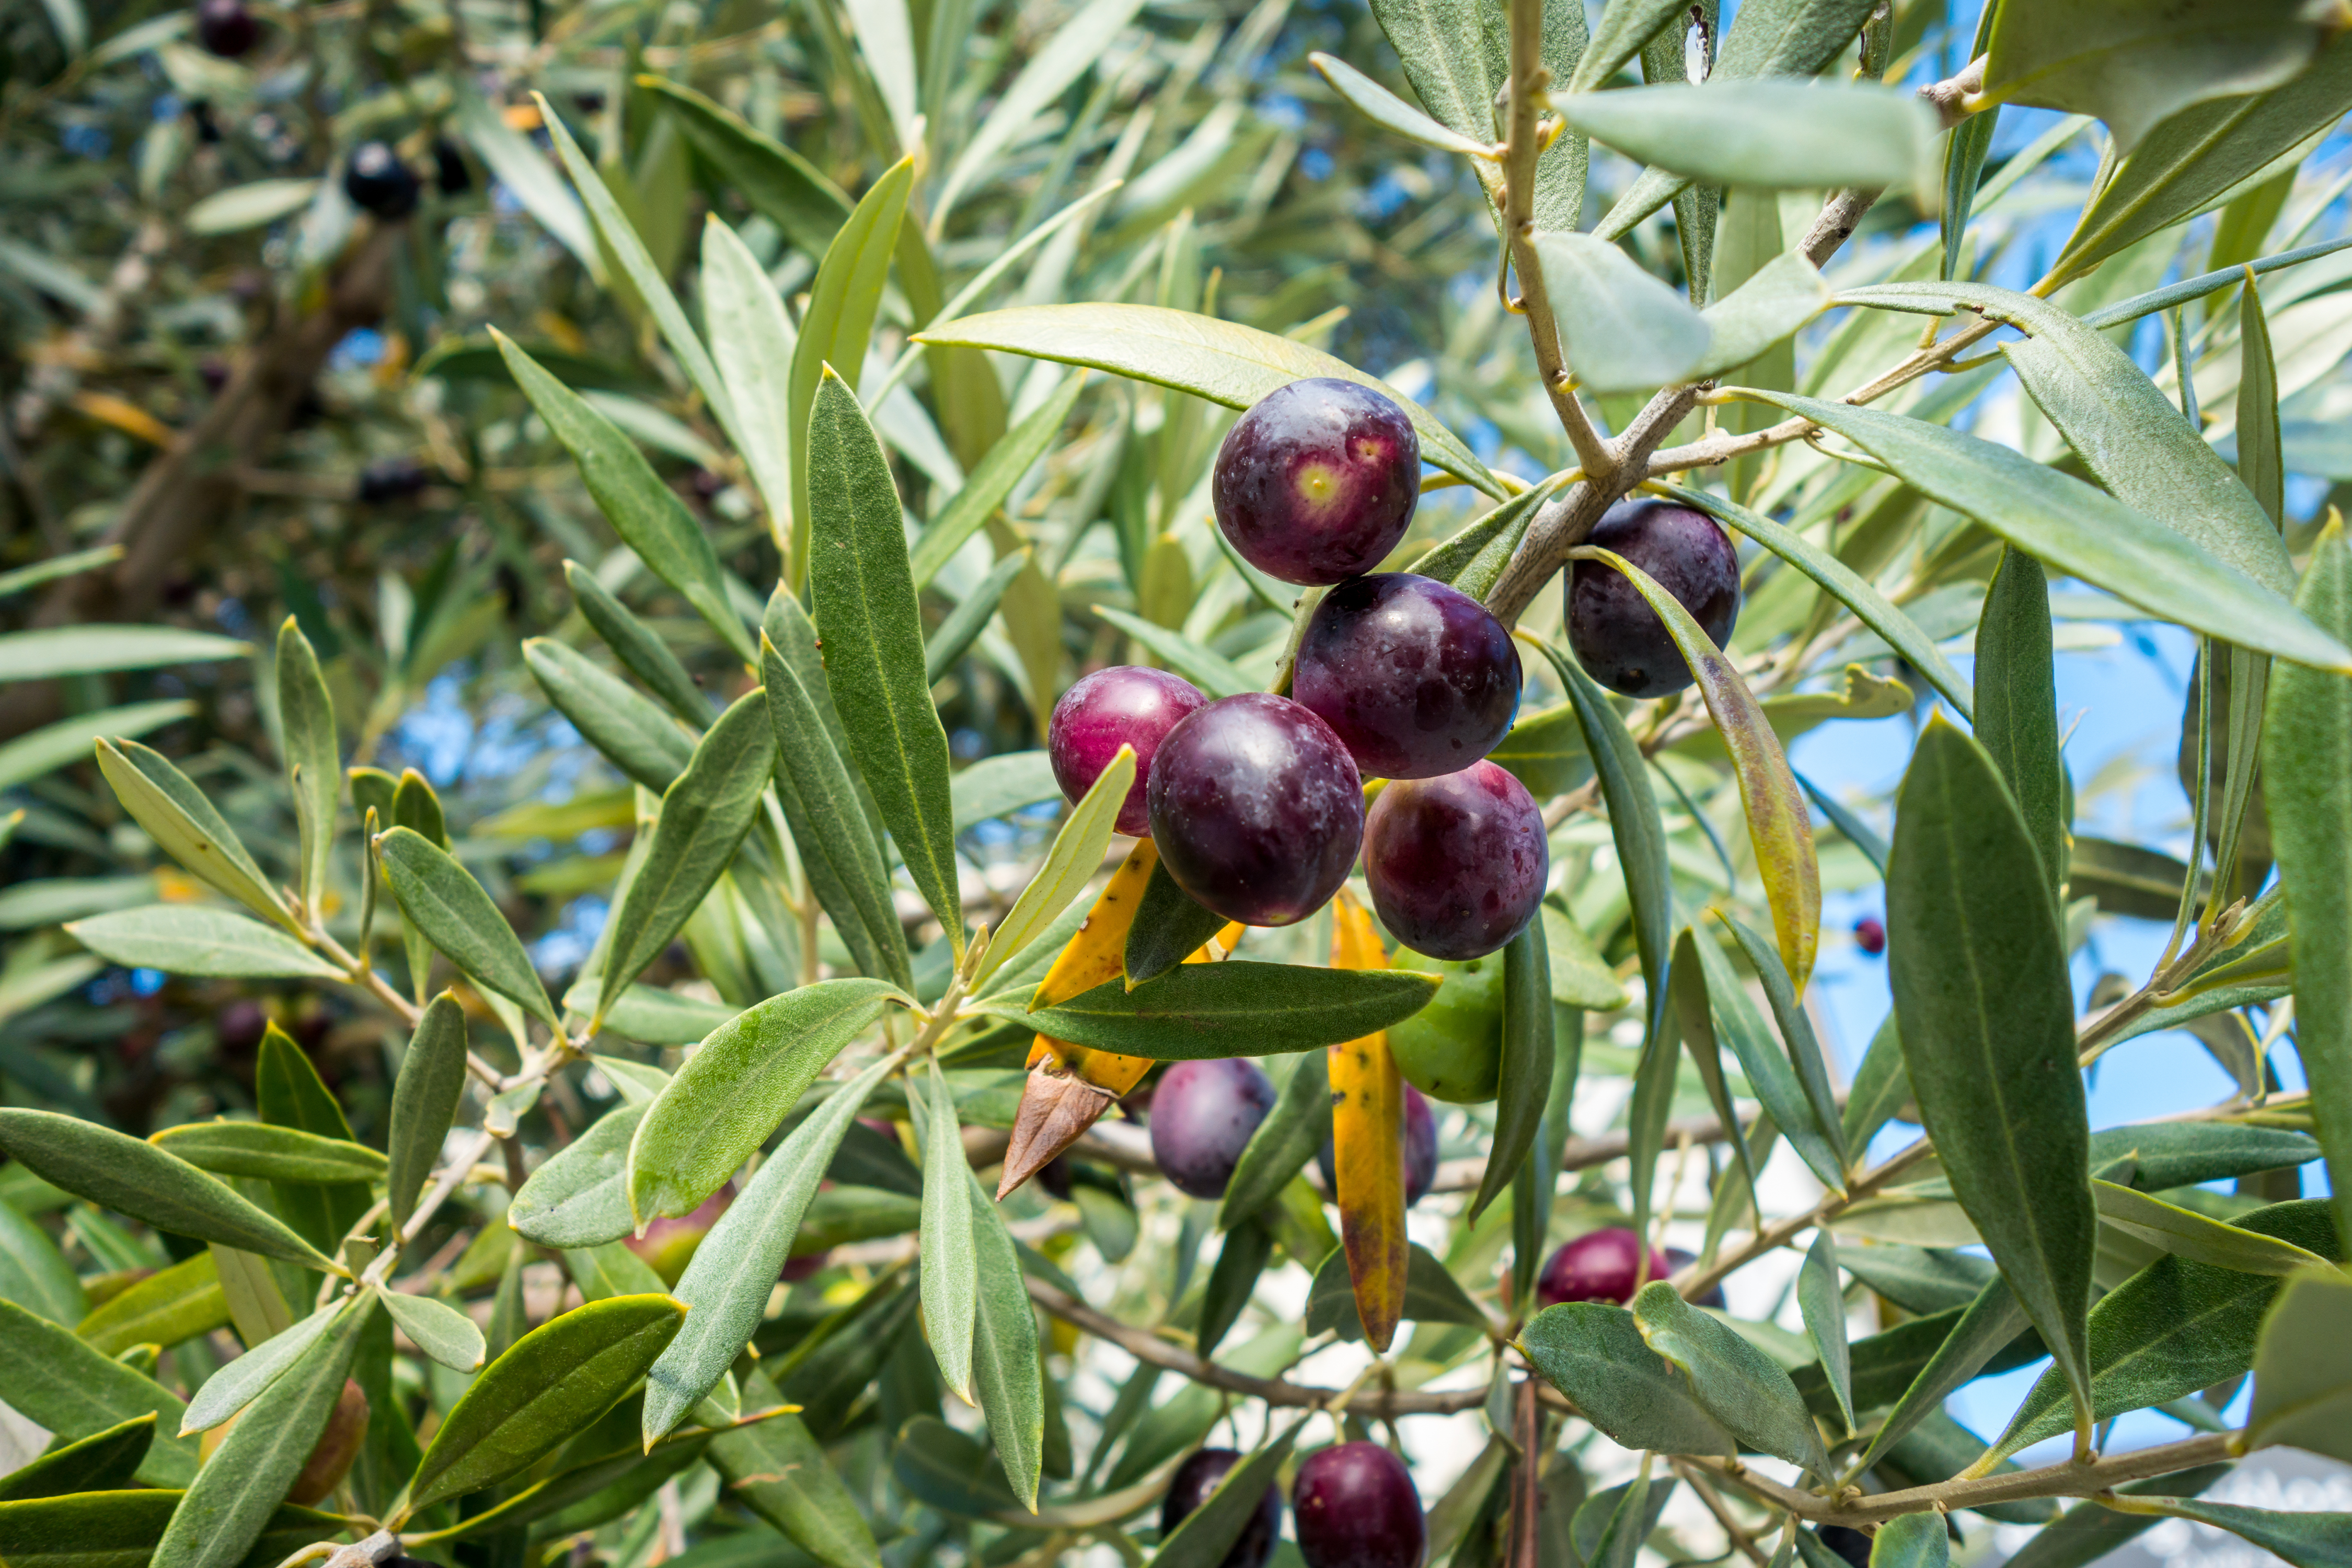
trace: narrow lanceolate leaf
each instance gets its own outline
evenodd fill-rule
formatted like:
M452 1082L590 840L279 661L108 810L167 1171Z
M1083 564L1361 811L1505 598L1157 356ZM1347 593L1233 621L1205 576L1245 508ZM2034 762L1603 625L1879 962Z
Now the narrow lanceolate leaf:
M7 1300L55 1322L70 1325L81 1321L89 1310L82 1284L57 1244L34 1219L5 1202L0 1200L0 1299Z
M729 601L716 550L683 501L661 481L641 452L610 420L494 328L491 333L517 382L552 432L572 456L591 494L612 524L649 569L688 600L739 656L749 661L755 655L741 619Z
M1785 1371L1739 1334L1687 1303L1664 1280L1646 1285L1632 1304L1634 1321L1650 1349L1682 1370L1698 1404L1721 1426L1746 1445L1825 1477L1829 1463L1811 1417Z
M635 1229L627 1201L626 1162L629 1146L650 1102L641 1101L618 1107L605 1114L579 1137L539 1165L513 1197L507 1213L508 1225L526 1238L548 1247L573 1249L620 1240Z
M215 1177L147 1142L68 1115L27 1109L0 1108L0 1149L52 1184L162 1230L339 1273L341 1268L276 1218Z
M2051 568L2107 591L2160 618L2316 668L2352 672L2352 651L2248 574L2092 486L1983 438L1885 411L1760 390L1753 394L1850 439L1928 498L1969 516Z
M767 1302L809 1205L848 1127L869 1095L896 1065L887 1057L839 1088L793 1131L766 1161L705 1237L675 1289L690 1310L686 1327L647 1372L643 1431L648 1443L669 1432L717 1385L764 1317Z
M1881 1526L1871 1541L1867 1568L1944 1568L1949 1559L1949 1543L1944 1515L1933 1510L1900 1516Z
M2004 548L1980 614L1976 646L1974 733L2011 792L2054 891L2063 879L2065 836L2063 771L2055 708L2053 637L2046 579L2039 562L2013 548Z
M2110 1493L2099 1496L2100 1505L2123 1511L2178 1517L2228 1531L2266 1552L2300 1568L2342 1568L2352 1560L2352 1512L2311 1510L2275 1510L2240 1505L2160 1497L2127 1498Z
M1793 335L1830 305L1832 293L1817 268L1801 251L1790 250L1769 261L1734 290L1701 312L1710 331L1710 343L1695 374L1709 378L1750 363L1774 345Z
M686 1308L668 1295L644 1294L601 1300L563 1314L525 1335L479 1375L437 1430L411 1482L408 1505L412 1511L490 1486L525 1468L604 1413L638 1380L679 1331Z
M264 919L291 926L280 895L207 796L173 763L154 751L131 740L99 740L96 757L102 774L130 815L163 848L189 871Z
M604 998L617 998L668 945L709 892L742 843L773 770L776 740L761 692L742 696L710 726L687 768L665 793L649 849L614 913L604 958L604 982L591 1033L600 1022Z
M1540 1311L1527 1322L1517 1343L1539 1373L1574 1403L1580 1413L1622 1447L1667 1453L1729 1456L1737 1452L1734 1441L1695 1399L1688 1382L1647 1345L1631 1313L1620 1307L1589 1302L1558 1305Z
M524 662L550 701L595 749L633 782L656 791L666 790L691 760L695 740L663 710L577 650L551 638L527 638L521 645Z
M1034 552L1024 547L997 562L985 577L981 580L925 641L926 677L935 682L946 676L988 626L1015 578L1028 566Z
M1058 918L1099 868L1125 799L1135 780L1136 760L1132 748L1123 744L1066 820L1033 879L992 938L978 974L982 978L1017 954Z
M377 847L386 876L404 916L469 977L514 1002L552 1027L559 1027L557 1013L519 936L478 881L446 851L410 828L396 827L380 837Z
M1834 1237L1828 1228L1821 1229L1801 1268L1797 1290L1801 1315L1850 1434L1854 1428L1852 1364L1842 1291L1839 1284Z
M1796 1072L1796 1078L1822 1137L1840 1163L1853 1158L1826 1063L1810 1020L1783 965L1770 946L1746 923L1719 910L1715 912L1735 937L1757 974ZM1783 1122L1783 1131L1795 1122Z
M1910 94L1870 84L1839 85L1779 80L1732 80L1727 76L1704 86L1664 85L1580 96L1555 104L1570 126L1657 168L1718 185L1790 188L1855 186L1884 188L1910 184L1924 167L1937 131L1932 115Z
M1506 944L1501 1048L1496 1129L1481 1185L1468 1213L1474 1218L1509 1185L1535 1149L1550 1096L1555 1057L1554 1011L1545 922L1538 919Z
M1409 1258L1402 1160L1403 1085L1383 1031L1331 1045L1328 1057L1336 1192L1342 1239L1360 1321L1374 1351L1385 1353L1402 1313ZM1353 898L1343 891L1333 904L1334 930L1332 965L1334 972L1386 970L1389 961L1369 915Z
M926 527L911 551L911 570L917 588L926 587L940 570L1004 501L1015 485L1038 460L1068 417L1087 378L1081 374L1066 377L1046 401L1009 430L969 474L962 489L943 506Z
M1229 923L1186 894L1158 859L1156 849L1148 839L1139 842L1138 851L1150 850L1153 857L1142 883L1139 900L1129 912L1125 926L1122 961L1127 987L1131 990L1152 980L1185 960Z
M335 809L343 778L332 703L311 644L290 615L278 629L276 648L276 683L286 767L297 810L302 863L299 887L305 906L315 914L320 910L333 838Z
M788 529L793 500L792 426L787 405L796 336L777 289L749 247L732 229L712 214L706 216L702 244L701 292L715 366L733 405L741 453L764 502L779 549L789 549Z
M346 979L344 973L277 926L268 926L217 908L184 905L155 905L97 915L67 923L65 930L85 947L102 957L127 966L154 968L169 973L209 977Z
M1013 1240L997 1207L968 1164L962 1178L971 1208L976 1271L976 1307L972 1346L973 1379L993 1450L1016 1497L1034 1514L1043 1469L1045 1426L1045 1391L1039 1334Z
M1231 1468L1211 1493L1164 1537L1152 1560L1158 1568L1219 1568L1250 1524L1289 1456L1299 1433L1309 1418L1302 1416Z
M40 1458L0 1479L0 1503L89 1492L129 1489L154 1439L158 1418L151 1412L126 1420L89 1436L52 1448ZM0 1537L0 1548L8 1544Z
M2285 1276L2325 1264L2319 1256L2294 1243L2224 1223L2126 1186L2094 1178L2092 1188L2103 1223L2167 1252L2220 1268L2245 1273Z
M71 1440L87 1437L143 1414L156 1417L156 1439L137 1474L149 1486L184 1486L197 1470L197 1444L179 1435L186 1406L174 1393L78 1339L70 1330L40 1318L11 1302L0 1301L0 1381L11 1407L59 1436Z
M1267 1116L1254 1133L1237 1163L1219 1209L1218 1225L1228 1232L1260 1213L1314 1157L1330 1133L1330 1090L1327 1055L1304 1053Z
M1738 671L1678 601L1633 563L1608 551L1588 546L1571 553L1603 561L1622 573L1660 616L1687 663L1731 758L1782 959L1800 994L1809 979L1818 942L1821 899L1819 871L1806 797L1792 775L1778 736Z
M872 1533L854 1498L800 1416L788 1412L719 1436L710 1444L708 1457L728 1484L728 1493L827 1568L880 1568L881 1562ZM776 1390L762 1373L754 1373L743 1391L747 1408L760 1408L777 1403Z
M15 1568L123 1568L150 1563L183 1494L176 1489L133 1489L44 1497L0 1505L0 1552ZM331 1538L349 1527L341 1516L285 1503L272 1511L251 1548L250 1562L272 1564L323 1538Z
M628 1149L628 1203L634 1219L640 1226L656 1217L688 1215L725 1183L779 1126L825 1067L904 994L884 981L841 977L768 998L709 1036L646 1109Z
M584 619L624 667L654 691L679 718L697 727L709 722L711 704L656 629L625 607L597 578L593 570L568 559L563 563L565 580Z
M1601 393L1635 392L1685 378L1706 358L1712 336L1706 320L1679 292L1644 270L1617 245L1588 233L1539 233L1535 239L1545 281L1559 314L1562 346L1570 369L1583 385Z
M823 531L813 523L818 448L835 437L820 420L821 389L828 370L850 389L859 384L865 353L891 263L915 175L912 155L893 165L870 187L833 237L820 263L790 364L787 415L793 441L791 460L793 529L785 580L796 589L807 582ZM893 526L898 528L894 494Z
M699 153L722 174L726 183L813 258L821 255L851 210L851 202L823 173L782 143L757 130L738 115L683 84L649 73L635 78L635 87L659 96Z
M2273 524L2283 521L2284 473L2281 440L2277 373L2267 321L2252 267L2248 267L2240 303L2242 372L2236 404L2238 472L2242 482Z
M1434 121L1343 60L1319 51L1309 54L1309 64L1342 99L1386 131L1437 150L1466 156L1493 158L1494 148Z
M216 1427L247 1407L293 1365L336 1323L346 1305L340 1301L323 1307L254 1347L206 1380L188 1406L177 1430L184 1436Z
M446 991L429 1005L413 1034L394 1086L390 1122L387 1196L390 1215L396 1229L405 1226L453 1123L465 1089L467 1047L464 1009Z
M2352 1458L2352 1338L2343 1331L2352 1321L2352 1283L2340 1271L2315 1270L2290 1278L2278 1294L2263 1323L2254 1364L2255 1388L2247 1425L2248 1447L2287 1444L2339 1459Z
M2287 901L2296 997L2298 1053L2305 1065L2316 1132L2327 1153L2328 1174L2339 1226L2352 1235L2352 799L2343 784L2352 773L2352 681L2296 667L2279 667L2272 675L2261 747L2266 805ZM2352 637L2352 556L2340 521L2330 519L2315 547L2297 595L2298 605L2320 627Z
M811 425L810 470L811 589L828 676L851 750L919 890L941 920L959 960L963 948L946 737L928 689L918 600L910 575L901 506L878 441L847 384L829 375L816 390Z
M1328 1046L1381 1031L1418 1011L1436 990L1437 977L1405 972L1348 971L1232 960L1214 963L1186 963L1131 992L1115 982L1032 1014L1000 1000L985 1010L1020 1018L1050 1038L1157 1060L1282 1053Z
M2083 1441L2091 1417L2085 1331L2097 1222L2088 1181L2086 1107L2076 1065L2073 996L2050 879L2021 816L1985 749L1939 719L1922 734L1900 790L1887 900L1891 976L1908 1078L1957 1197L2000 1265L2074 1394Z
M1884 1453L1926 1419L1943 1411L1945 1398L2008 1352L2028 1325L2023 1312L2006 1282L1996 1276L1969 1305L1958 1310L1942 1339L1889 1412L1871 1443L1865 1461ZM2029 1334L2025 1342L2038 1351L2038 1341ZM1914 1319L1914 1324L1938 1321Z
M482 1368L486 1348L482 1332L469 1316L435 1299L394 1291L382 1292L383 1305L395 1325L431 1359L458 1373L470 1373Z
M943 1072L933 1058L919 1085L909 1084L908 1104L923 1108L918 1122L924 1159L919 1280L925 1333L947 1386L968 1404L974 1404L972 1352L978 1285L973 1205L965 1194L967 1166L952 1099Z
M335 1310L331 1325L253 1403L183 1497L151 1560L159 1568L229 1568L243 1563L320 1440L341 1396L375 1300L369 1291Z
M220 1175L248 1176L280 1182L319 1184L363 1183L381 1178L385 1172L385 1156L357 1142L254 1122L214 1121L184 1124L152 1134L149 1142L200 1168Z
M904 936L890 899L887 873L876 836L865 829L864 810L847 761L830 732L827 721L835 712L822 665L803 668L791 662L764 634L761 649L763 688L778 747L776 780L779 800L813 889L862 973L908 987L913 982ZM781 612L805 630L813 651L815 637L797 602L786 596Z

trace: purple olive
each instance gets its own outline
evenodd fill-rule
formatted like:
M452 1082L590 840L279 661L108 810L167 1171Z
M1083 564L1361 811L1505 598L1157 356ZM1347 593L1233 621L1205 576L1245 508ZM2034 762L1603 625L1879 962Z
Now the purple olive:
M430 470L412 457L394 457L373 460L361 471L355 489L355 500L363 504L382 504L415 497L430 483Z
M1719 649L1729 640L1741 602L1738 552L1719 525L1703 512L1671 502L1652 500L1620 503L1605 514L1586 542L1613 552L1653 578L1686 609ZM1601 684L1632 698L1654 698L1676 692L1691 684L1690 670L1662 620L1626 576L1606 562L1584 560L1575 563L1566 593L1570 643L1580 663Z
M1245 1146L1275 1104L1276 1091L1268 1076L1252 1059L1237 1058L1181 1061L1163 1073L1153 1094L1150 1128L1153 1154L1162 1173L1181 1191L1194 1198L1222 1198Z
M1520 658L1508 633L1479 602L1444 584L1405 573L1357 577L1332 589L1317 607L1303 637L1295 667L1293 696L1328 722L1349 747L1362 775L1416 780L1454 773L1483 758L1507 732L1519 702L1522 677Z
M1368 815L1364 838L1366 878L1375 910L1391 934L1415 952L1459 963L1497 951L1525 928L1537 912L1549 873L1548 837L1540 813L1523 784L1491 761L1481 760L1465 770L1433 779L1395 781L1385 786Z
M1433 1183L1437 1163L1437 1141L1434 1119L1427 1099L1421 1090L1409 1083L1404 1085L1403 1113L1400 1131L1406 1205L1409 1208L1427 1194ZM1318 1169L1326 1192L1336 1199L1336 1168L1333 1142L1328 1135L1318 1153Z
M195 31L198 43L208 53L226 58L237 58L249 52L260 39L260 24L242 0L199 0L195 9Z
M1362 841L1364 820L1360 773L1337 734L1315 713L1297 702L1264 693L1246 693L1210 703L1181 721L1161 741L1152 762L1148 795L1151 830L1164 866L1187 895L1225 919L1256 926L1282 926L1302 920L1327 902L1344 882Z
M1864 916L1855 921L1853 931L1856 944L1863 952L1873 957L1885 953L1886 945L1886 931L1882 920L1872 916Z
M421 183L391 145L379 140L362 143L351 154L343 174L343 191L354 205L378 218L389 221L405 217L416 206Z
M1244 1456L1231 1448L1204 1447L1194 1452L1181 1465L1171 1479L1162 1505L1159 1525L1163 1542L1186 1516L1197 1510ZM1269 1483L1259 1504L1221 1563L1218 1568L1263 1568L1274 1551L1280 1526L1281 1502L1278 1488Z
M1544 1307L1576 1301L1598 1301L1623 1305L1636 1294L1642 1246L1634 1232L1622 1227L1608 1227L1587 1233L1559 1248L1544 1265L1537 1283L1538 1304ZM1651 1252L1647 1279L1664 1279L1672 1271L1666 1256Z
M1150 833L1147 792L1153 760L1162 741L1177 723L1207 704L1208 699L1190 683L1172 674L1147 668L1121 666L1093 672L1072 685L1055 704L1048 724L1047 751L1057 783L1072 804L1081 799L1124 743L1132 747L1136 755L1135 781L1119 808L1116 831L1135 837Z
M1664 1252L1664 1267L1656 1277L1669 1277L1696 1261L1696 1255L1684 1248L1669 1247ZM1691 1300L1694 1305L1722 1310L1727 1309L1727 1303L1722 1286L1718 1282L1707 1291Z
M1213 501L1220 530L1244 559L1285 583L1331 585L1376 567L1408 531L1419 496L1419 440L1404 411L1382 394L1347 380L1322 378L1292 382L1262 398L1237 421L1220 447L1213 478Z
M1318 1449L1299 1465L1293 1493L1294 1527L1299 1550L1309 1568L1419 1568L1425 1544L1425 1523L1418 1497L1405 1464L1386 1447L1361 1440Z

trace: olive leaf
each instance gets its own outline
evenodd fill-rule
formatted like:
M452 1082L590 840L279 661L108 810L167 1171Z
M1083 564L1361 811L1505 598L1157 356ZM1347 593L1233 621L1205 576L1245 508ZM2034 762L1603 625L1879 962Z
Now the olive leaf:
M281 898L211 800L171 762L148 747L128 739L100 740L96 743L99 768L122 805L156 843L189 871L262 918L293 928Z
M320 912L329 860L332 849L335 811L343 778L333 705L313 647L291 615L280 626L276 640L275 676L281 742L299 826L301 871L298 885L304 907L317 919Z
M155 1441L136 1473L149 1486L184 1486L197 1473L197 1444L180 1434L187 1406L178 1395L142 1373L101 1352L68 1329L45 1320L12 1302L0 1301L0 1382L5 1382L10 1406L60 1437L77 1441L144 1415L155 1418Z
M551 704L603 754L627 777L652 790L667 790L691 760L696 740L671 717L625 682L599 667L578 651L551 638L529 638L520 645L525 664Z
M446 851L410 828L396 826L378 838L377 850L404 915L465 973L557 1028L557 1014L520 940L479 883Z
M948 1388L969 1405L976 1403L973 1387L973 1331L978 1306L979 1264L972 1205L964 1194L966 1163L953 1101L944 1074L933 1058L919 1089L909 1084L908 1105L914 1112L924 1157L919 1280L926 1335Z
M1737 1451L1733 1439L1693 1397L1690 1384L1647 1344L1631 1311L1603 1303L1580 1302L1548 1307L1526 1322L1517 1342L1537 1370L1606 1435L1624 1447L1668 1453L1730 1456Z
M68 922L64 929L90 952L117 963L190 976L346 980L348 975L283 930L220 909L184 905L155 905L96 915Z
M347 1139L323 1137L294 1129L247 1122L215 1121L208 1123L187 1123L152 1134L150 1142L195 1166L220 1175L257 1177L284 1183L366 1183L385 1175L385 1156Z
M1649 1349L1679 1369L1689 1383L1692 1395L1709 1415L1741 1442L1820 1475L1827 1475L1829 1463L1811 1417L1786 1372L1739 1334L1688 1304L1664 1280L1653 1280L1635 1297L1632 1308L1633 1322Z
M1031 1012L1015 1002L991 1001L985 1010L1019 1020L1040 1034L1088 1047L1163 1061L1240 1055L1257 1056L1311 1049L1374 1033L1416 1012L1437 989L1438 978L1405 971L1347 971L1229 960L1218 963L1181 964L1132 991L1114 980L1064 1003Z
M464 1009L446 991L429 1004L412 1036L394 1087L388 1139L387 1205L395 1228L404 1228L445 1143L463 1096L467 1068L467 1045Z

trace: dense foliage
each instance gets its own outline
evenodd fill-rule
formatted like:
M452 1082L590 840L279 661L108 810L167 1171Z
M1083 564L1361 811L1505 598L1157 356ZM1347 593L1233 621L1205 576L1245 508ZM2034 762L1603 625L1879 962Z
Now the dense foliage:
M0 1477L0 1563L189 1564L1154 1563L1160 1568L1633 1568L1638 1559L1931 1568L2017 1524L2031 1568L2088 1563L2169 1514L2230 1531L2303 1568L2352 1564L2352 1518L2200 1500L2244 1453L2276 1444L2352 1460L2352 544L2327 502L2352 304L2342 146L2352 55L2335 10L2294 3L1882 0L1345 0L590 4L46 0L0 16L0 1396L25 1463ZM2199 639L2179 740L2188 857L2089 833L2055 691L2066 650L2152 622ZM1816 1030L1824 896L1885 888L1853 941L1887 961L1895 1013L1844 1074ZM2235 1089L2161 1121L2094 1128L2084 1068L2189 1031ZM1886 803L1819 790L1789 765L1799 735L1909 714ZM1990 1441L1945 1409L1967 1384L2047 1362ZM2147 973L2092 975L2093 931L2123 918L2169 923ZM2110 1443L2116 1417L2155 1410L2176 1441Z

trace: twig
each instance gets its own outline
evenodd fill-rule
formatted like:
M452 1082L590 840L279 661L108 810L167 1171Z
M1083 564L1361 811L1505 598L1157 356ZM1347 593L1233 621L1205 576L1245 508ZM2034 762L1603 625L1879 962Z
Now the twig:
M1702 1472L1681 1458L1669 1458L1669 1464L1682 1479L1690 1484L1694 1492L1725 1531L1732 1545L1759 1568L1769 1568L1769 1559L1741 1527Z

